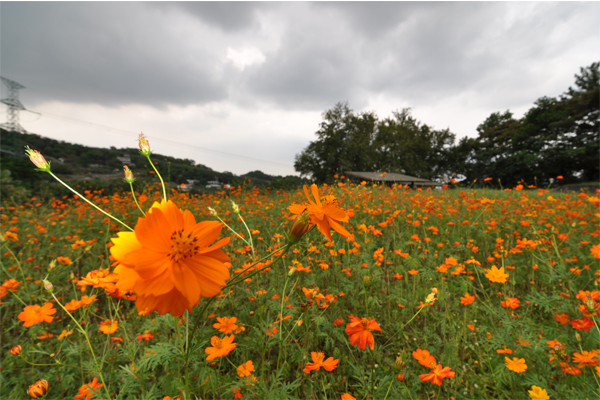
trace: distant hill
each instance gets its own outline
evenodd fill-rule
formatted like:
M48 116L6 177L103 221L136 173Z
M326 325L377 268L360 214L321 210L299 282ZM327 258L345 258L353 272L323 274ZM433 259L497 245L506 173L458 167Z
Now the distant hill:
M38 173L25 154L25 146L38 150L51 162L52 171L63 180L72 181L123 181L123 165L128 165L137 179L156 179L151 173L152 169L146 158L140 155L138 148L96 148L59 141L34 134L23 134L0 129L0 161L2 170L10 170L12 179L32 190L38 182L49 180L47 175ZM175 158L154 153L152 157L164 180L174 186L183 183L188 184L189 181L195 181L195 187L204 188L208 181L218 180L222 183L228 183L232 185L239 185L250 180L251 185L268 186L275 188L289 188L299 185L302 181L299 177L293 176L286 177L269 175L260 171L253 171L240 176L235 175L230 172L218 172L205 165L197 164L192 160Z

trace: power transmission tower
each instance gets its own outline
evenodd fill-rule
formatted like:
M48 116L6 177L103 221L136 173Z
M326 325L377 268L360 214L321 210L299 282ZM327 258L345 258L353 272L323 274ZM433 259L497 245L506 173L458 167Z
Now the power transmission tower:
M19 123L19 111L26 109L20 101L18 97L18 90L26 87L5 77L0 77L2 81L8 90L8 96L0 101L8 106L8 110L7 114L8 120L5 124L0 124L0 127L10 131L15 131L21 133L28 133Z

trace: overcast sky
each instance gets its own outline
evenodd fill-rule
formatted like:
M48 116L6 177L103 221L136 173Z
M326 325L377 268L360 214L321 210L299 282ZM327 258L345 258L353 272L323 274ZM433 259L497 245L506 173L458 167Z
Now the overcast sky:
M413 116L436 129L449 128L457 137L476 136L476 127L493 112L510 110L519 118L542 96L557 96L572 86L579 68L600 60L600 2L534 2L520 3L488 2L350 2L316 3L130 2L0 2L0 74L25 86L18 94L27 109L41 113L20 112L20 123L27 131L56 139L98 147L136 147L136 133L144 131L156 153L191 159L217 170L241 174L258 169L274 175L296 174L293 168L294 159L314 138L324 111L344 101L355 111L375 111L381 119L395 111L410 106ZM1 123L6 121L6 108L2 105Z

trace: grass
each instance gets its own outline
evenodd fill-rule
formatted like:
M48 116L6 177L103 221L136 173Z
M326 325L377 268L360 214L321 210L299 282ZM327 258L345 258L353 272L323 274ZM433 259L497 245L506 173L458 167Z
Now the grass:
M113 298L102 288L76 285L90 272L111 267L110 241L122 228L72 195L43 204L35 198L21 205L1 206L2 255L2 282L14 279L21 284L11 290L6 283L1 307L2 338L0 389L3 398L23 398L29 385L43 378L49 382L48 398L69 398L87 391L86 384L102 377L106 385L93 392L96 398L235 398L237 390L245 398L339 399L347 393L358 399L527 398L534 385L546 390L550 398L599 399L598 354L590 353L587 362L574 362L599 347L598 317L587 310L585 294L593 296L591 309L595 315L599 304L598 222L600 201L596 196L554 193L541 189L500 191L488 189L429 191L342 182L335 186L319 188L321 195L331 194L352 217L344 226L353 236L347 239L334 232L330 243L315 228L278 261L245 273L257 273L210 300L204 297L189 316L139 315L132 300ZM288 206L307 201L302 191L273 191L239 187L227 192L195 196L174 192L167 194L180 208L190 210L198 220L214 220L207 208L212 206L225 223L245 239L224 230L220 236L231 235L231 243L223 249L230 255L232 272L252 264L253 260L284 248L291 223ZM234 317L245 330L234 333L236 348L227 355L208 362L205 351L214 336L227 336L213 327L219 317ZM96 192L85 196L132 227L141 215L131 197ZM382 332L374 330L374 350L353 347L345 330L352 317L375 319ZM438 364L456 373L438 385L419 379L432 371L412 356L419 349L428 350ZM42 322L26 328L18 317L26 305L52 303L57 311L51 323ZM335 369L303 372L313 351L340 361ZM136 195L144 211L162 198L162 191L154 186ZM72 312L73 320L59 305L94 294L97 300ZM488 277L493 265L509 274L505 283L491 281ZM519 374L507 368L507 359L524 359L527 369ZM110 335L100 332L100 322L118 319L118 329ZM252 360L251 376L238 377L237 368ZM318 302L304 293L315 288L328 297ZM437 288L437 300L420 309L433 288ZM229 200L234 200L247 227L238 219ZM43 288L43 279L52 282L54 297ZM503 308L509 298L518 300L518 308ZM470 305L460 303L466 293L476 297ZM23 348L19 357L8 353L17 344ZM592 326L579 327L585 316Z

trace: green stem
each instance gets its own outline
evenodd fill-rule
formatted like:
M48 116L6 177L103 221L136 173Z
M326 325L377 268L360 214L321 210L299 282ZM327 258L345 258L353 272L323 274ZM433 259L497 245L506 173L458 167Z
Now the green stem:
M109 400L111 399L111 397L107 386L105 382L102 374L101 369L96 358L95 353L91 345L90 340L88 336L86 331L83 329L79 323L73 316L60 302L52 292L51 294L53 298L54 298L56 302L69 316L75 323L86 339L86 342L90 350L97 368L98 370L98 374L102 382Z
M145 218L145 214L144 212L140 206L136 197L135 194L132 183L130 182L129 182L131 190L132 195L135 202L135 203L142 214Z
M385 396L384 400L386 400L388 396L391 389L392 385L394 381L394 378L392 378L392 379L389 386Z
M131 231L135 231L133 229L123 222L117 218L106 212L91 202L86 198L70 187L50 171L47 172L53 177L60 183L72 192L78 196L90 205L108 217L116 221Z
M166 188L162 177L157 169L150 159L150 155L148 155L147 158L152 167L159 178L161 182L163 193L163 197L165 204L167 201Z
M410 320L406 323L395 333L389 338L383 346L387 345L393 338L409 324L424 308L427 308L424 306L420 308Z

